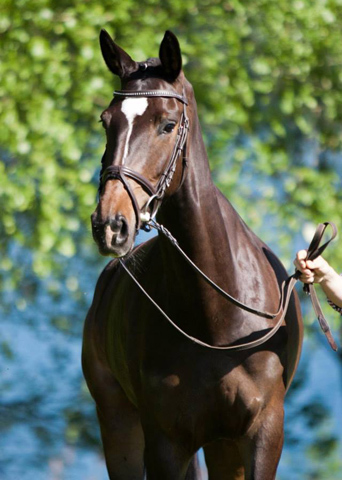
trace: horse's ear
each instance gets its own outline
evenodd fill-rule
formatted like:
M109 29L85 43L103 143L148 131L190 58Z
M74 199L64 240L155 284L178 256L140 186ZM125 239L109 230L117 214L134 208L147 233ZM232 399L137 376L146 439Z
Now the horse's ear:
M125 51L116 44L106 30L102 29L100 33L100 43L102 54L106 64L110 71L121 78L124 78L137 69L137 65Z
M165 72L168 78L173 81L179 76L182 66L182 60L180 47L176 36L170 31L166 31L163 39L160 46L159 57Z

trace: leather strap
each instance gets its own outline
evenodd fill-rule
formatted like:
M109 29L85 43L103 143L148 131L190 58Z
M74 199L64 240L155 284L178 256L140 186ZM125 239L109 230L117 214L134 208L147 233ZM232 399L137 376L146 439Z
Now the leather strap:
M177 249L196 272L219 293L235 305L253 314L267 318L275 318L279 316L274 326L263 336L253 341L244 343L225 346L216 346L208 344L196 338L191 336L181 329L163 310L152 298L129 270L121 258L120 263L122 267L142 292L172 326L180 332L184 336L193 342L204 347L215 350L235 351L234 352L246 350L262 345L275 335L283 323L289 304L292 292L301 272L297 270L294 274L290 276L283 282L281 287L280 304L278 311L274 314L257 310L246 305L236 299L223 290L204 274L191 260L180 247L177 241L166 228L152 220L151 224L167 238ZM313 239L309 247L311 258L315 258L322 253L329 244L335 237L337 233L336 227L333 223L327 222L318 226ZM337 352L337 346L331 334L330 328L324 316L314 289L311 298L320 325L332 349ZM325 230L329 224L333 230L333 235L323 246L319 246Z
M258 310L251 307L238 300L226 292L219 286L214 282L191 260L180 246L176 239L172 235L164 226L154 220L150 222L154 228L160 232L166 237L185 259L190 266L194 270L217 292L222 296L235 305L244 310L261 317L271 319L275 318L280 312L282 308L282 303L280 299L279 306L277 312L273 313Z
M121 258L119 263L126 272L142 292L170 324L184 336L196 344L214 350L234 351L235 352L246 350L260 346L272 338L279 329L283 323L284 318L286 314L292 292L297 280L292 276L283 282L281 289L281 297L284 302L282 302L281 314L275 325L271 328L267 334L256 340L244 343L225 346L219 346L211 345L189 335L176 324L153 299L146 291L127 267Z
M314 236L309 246L307 253L307 260L313 260L322 254L327 247L331 242L331 241L335 239L337 235L337 229L335 223L330 222L319 223L316 229ZM332 230L331 238L327 240L324 244L320 246L322 240L325 232L328 226L330 226Z
M326 222L318 225L316 231L308 249L307 256L307 260L313 260L323 253L332 240L337 236L337 229L334 223ZM338 348L331 332L329 324L324 315L315 290L314 284L305 284L302 289L309 295L321 329L325 335L329 344L335 352ZM332 229L332 234L329 240L322 245L320 245L325 232L329 225ZM298 276L301 275L299 271Z
M110 171L106 172L106 180L111 179L117 179L121 181L129 196L130 197L135 214L136 218L136 230L138 233L140 226L140 217L139 215L140 211L138 203L133 191L123 172L122 168L118 165L116 169L114 165Z
M131 178L135 180L151 195L156 194L156 189L147 179L137 172L123 165L112 165L107 168L104 173L103 178L104 184L107 180L111 179L120 179L121 176L124 175Z
M138 91L123 90L119 91L114 91L113 96L136 97L156 97L175 98L182 102L183 104L188 105L188 102L185 95L181 95L176 92L165 90L158 90Z

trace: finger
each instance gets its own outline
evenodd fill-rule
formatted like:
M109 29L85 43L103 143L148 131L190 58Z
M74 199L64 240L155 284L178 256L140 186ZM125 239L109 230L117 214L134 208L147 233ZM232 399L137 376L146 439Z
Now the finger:
M298 251L296 255L296 259L299 261L301 261L306 260L307 256L307 250L303 250L305 249Z
M321 267L326 263L322 256L320 256L313 260L308 260L307 263L307 267L311 269L316 269Z
M293 263L294 263L295 267L299 270L302 271L307 268L307 265L305 260L300 260L296 258Z
M301 250L297 252L294 264L298 270L303 271L306 267L307 250Z
M302 270L301 269L302 274L308 276L314 276L314 272L311 270L306 268Z
M313 269L317 268L317 263L315 261L309 260L306 263L306 264L309 269Z
M314 275L308 275L302 274L299 278L303 283L308 283L306 284L314 283Z
M314 271L307 268L303 268L305 269L298 269L301 273L299 279L305 283L312 283L314 280L315 273Z

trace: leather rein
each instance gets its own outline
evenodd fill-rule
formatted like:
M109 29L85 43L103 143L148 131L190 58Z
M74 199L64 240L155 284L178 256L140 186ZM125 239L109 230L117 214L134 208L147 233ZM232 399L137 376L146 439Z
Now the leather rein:
M258 310L248 306L230 295L222 289L201 271L180 247L177 241L165 227L157 223L155 220L151 219L150 224L167 238L185 259L190 266L214 289L222 296L235 305L248 312L264 318L276 319L275 325L263 336L253 341L225 346L216 346L208 344L184 332L164 311L152 298L146 291L121 259L119 261L122 267L127 273L142 292L160 312L168 322L184 336L193 342L209 349L231 351L237 352L257 347L263 344L272 338L282 325L288 308L292 292L301 274L299 270L282 282L278 312L271 313ZM312 260L319 256L336 236L337 232L336 226L330 222L326 222L318 225L314 236L309 246L307 258ZM317 295L313 284L305 284L303 288L305 292L309 294L319 323L322 330L326 337L329 344L334 351L337 351L337 346L332 336L328 322L325 317L319 303ZM320 244L327 226L331 226L333 233L330 239L320 247Z
M179 189L183 182L187 163L186 154L186 144L189 127L189 122L186 110L188 103L183 90L183 96L174 91L162 90L150 90L148 91L115 91L114 95L125 97L163 97L174 98L181 102L184 106L177 134L177 139L167 166L156 186L152 185L144 176L123 165L113 165L106 168L100 176L100 191L107 181L113 179L121 181L131 200L136 215L136 232L141 228L148 230L154 228L166 237L185 259L190 266L218 293L239 308L263 318L276 319L275 325L264 335L253 341L223 346L210 345L188 334L179 327L150 296L128 268L122 259L118 260L121 266L151 303L155 306L168 322L184 336L196 344L211 349L237 352L254 348L263 344L273 337L283 323L289 305L292 292L301 274L299 270L282 282L278 311L274 313L258 310L243 303L226 292L201 271L180 247L177 241L167 229L154 220L166 190L170 185L175 172L178 159L183 152L183 169ZM316 231L308 249L307 259L313 260L321 254L337 234L336 226L329 221L318 225ZM313 284L305 284L303 289L310 297L321 328L333 350L337 352L337 346L332 336L330 328L320 306ZM131 178L141 186L150 196L143 210L140 210L138 203L127 178ZM324 244L320 246L325 230L329 225L333 231L331 238Z

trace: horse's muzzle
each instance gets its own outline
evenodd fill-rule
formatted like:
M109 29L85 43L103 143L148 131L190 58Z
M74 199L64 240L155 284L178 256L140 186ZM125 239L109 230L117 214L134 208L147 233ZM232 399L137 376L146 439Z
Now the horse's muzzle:
M106 256L111 255L109 256L121 257L125 255L131 250L133 241L130 237L129 226L125 216L119 213L110 217L104 221L98 218L96 210L91 217L92 229L93 237L98 246L100 253Z

